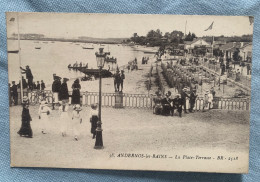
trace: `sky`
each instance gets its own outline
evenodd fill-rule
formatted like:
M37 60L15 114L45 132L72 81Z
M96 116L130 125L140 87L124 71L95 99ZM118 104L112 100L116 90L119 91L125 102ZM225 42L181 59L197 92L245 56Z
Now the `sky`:
M185 33L185 24L187 20L186 33L190 32L195 33L197 37L206 36L218 36L222 35L227 36L240 36L244 34L253 34L253 23L251 26L250 24L248 16L213 16L191 15L160 15L116 14L85 14L79 13L75 14L71 13L19 13L19 31L21 34L28 33L44 34L46 37L65 38L76 38L80 36L99 38L130 38L135 32L140 36L145 36L149 30L153 30L160 29L164 35L165 32L171 32L174 30L178 30ZM18 13L11 12L6 14L7 30L7 36L10 37L12 33L18 33L17 15ZM213 29L208 31L203 31L210 26L214 20ZM11 17L16 19L14 21L10 21Z

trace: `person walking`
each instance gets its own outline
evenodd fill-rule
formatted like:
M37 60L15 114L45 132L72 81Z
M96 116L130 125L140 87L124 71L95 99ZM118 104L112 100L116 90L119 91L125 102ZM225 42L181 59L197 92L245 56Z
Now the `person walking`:
M18 105L18 97L17 84L16 86L15 81L12 81L12 85L13 84L11 88L12 98L13 96L14 105Z
M82 118L80 112L82 110L79 104L76 104L74 107L74 109L72 113L72 124L74 136L75 141L78 141L78 139L80 132L79 133L81 122L82 124Z
M64 100L62 101L60 101L59 113L60 115L60 128L62 136L65 137L67 133L69 121L68 108L68 106Z
M72 85L73 92L72 93L72 101L71 103L75 105L76 104L80 104L80 92L81 86L79 82L79 79L76 79Z
M37 91L40 91L40 82L38 80L37 83L36 87Z
M41 130L42 134L46 134L47 133L46 131L46 127L48 123L49 119L49 116L51 112L51 109L47 106L47 102L46 101L42 101L39 108L38 115L39 113L39 118L41 121Z
M98 111L97 106L99 105L95 104L91 104L90 116L91 130L91 134L93 134L93 138L92 136L93 140L96 136L96 131L98 119Z
M29 102L27 102L28 98L26 99L27 100L23 99L24 102L22 104L23 109L22 112L21 120L22 122L21 127L17 133L21 136L26 136L24 137L32 138L33 136L33 134L30 123L32 120L31 115L30 117L29 106Z
M123 91L123 84L125 77L124 70L121 70L120 78L121 92Z
M45 88L45 84L43 80L41 80L40 88L42 91L45 90L46 86Z
M190 107L189 112L193 112L193 110L196 100L197 96L196 93L196 89L193 89L191 92L190 97L189 104L190 102Z
M67 103L69 99L69 95L68 90L67 81L70 79L64 78L63 79L63 83L61 85L59 92L59 100L64 102Z
M60 85L59 77L55 75L54 78L54 80L52 86L52 90L54 99L53 104L53 108L51 109L55 109L54 106L56 104L59 102L59 94L61 83Z
M185 86L182 90L181 95L181 99L184 101L182 101L184 108L184 112L187 113L186 106L186 101L187 97L189 97L187 94L187 89Z

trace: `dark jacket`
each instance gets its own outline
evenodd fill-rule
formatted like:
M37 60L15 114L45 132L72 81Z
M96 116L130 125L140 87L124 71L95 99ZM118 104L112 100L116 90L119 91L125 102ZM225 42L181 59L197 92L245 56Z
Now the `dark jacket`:
M63 100L69 99L69 95L68 90L67 83L62 83L60 88L59 95L60 98L58 99Z
M56 80L55 79L52 85L52 92L59 92L60 90L61 85L60 81Z
M11 91L13 96L17 96L18 94L17 89L17 85L13 85L11 88Z
M41 83L41 90L43 90L47 87L45 87L45 83Z
M36 87L37 90L40 90L40 84L37 84Z
M190 97L190 103L195 103L195 101L197 97L197 94L196 96L194 92L191 92Z

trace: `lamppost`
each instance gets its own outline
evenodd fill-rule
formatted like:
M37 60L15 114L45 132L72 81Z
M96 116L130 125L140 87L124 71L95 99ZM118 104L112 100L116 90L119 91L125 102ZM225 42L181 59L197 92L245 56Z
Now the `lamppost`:
M106 55L103 51L104 48L99 48L99 52L96 52L95 54L96 56L97 66L99 69L99 104L98 115L98 119L99 119L97 123L96 136L96 140L95 144L94 149L101 149L105 148L103 147L102 130L103 132L101 125L102 125L101 118L101 108L102 100L101 96L102 78L102 69L104 66L105 59Z

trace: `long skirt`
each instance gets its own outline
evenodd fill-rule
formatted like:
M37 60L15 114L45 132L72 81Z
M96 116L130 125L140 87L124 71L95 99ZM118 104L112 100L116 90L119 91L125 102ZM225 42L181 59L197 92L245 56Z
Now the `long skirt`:
M73 132L74 136L79 136L80 132L81 124L80 125L80 120L76 118L75 117L72 121Z
M97 126L98 118L97 116L92 116L91 121L91 132L92 134L96 134L96 130Z
M60 124L59 122L60 126L60 129L61 133L66 133L68 129L69 119L68 112L62 112L60 116Z
M30 121L22 121L22 124L20 130L18 132L19 135L23 135L31 137L33 134L30 124Z
M71 104L80 104L80 91L75 89L76 90L73 90L72 96L72 100Z
M46 131L48 124L49 118L47 114L48 113L43 113L42 112L40 121L41 125L41 129L42 131Z

